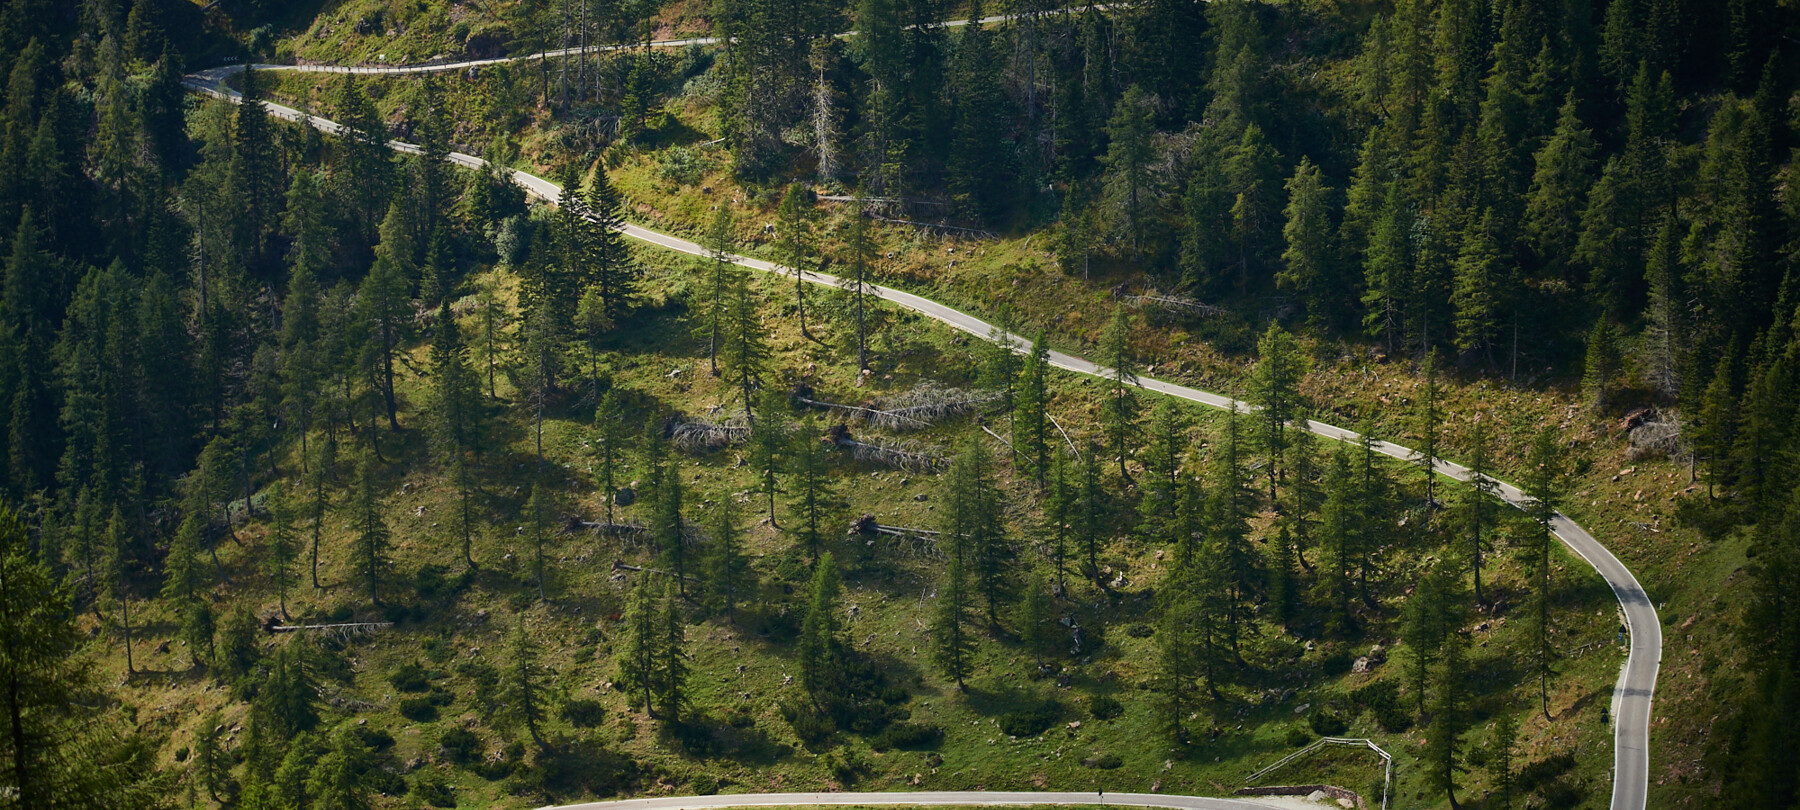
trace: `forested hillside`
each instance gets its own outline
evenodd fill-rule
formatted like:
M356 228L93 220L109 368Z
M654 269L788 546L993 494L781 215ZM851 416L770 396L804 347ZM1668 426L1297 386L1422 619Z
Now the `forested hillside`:
M1587 527L1636 572L1669 635L1650 739L1650 806L1800 807L1800 756L1785 728L1800 699L1800 461L1793 449L1800 384L1800 8L1785 0L1462 0L949 4L932 0L593 2L11 0L0 27L0 807L522 807L608 796L826 789L1094 789L1218 795L1317 736L1369 736L1396 755L1395 807L1605 807L1613 790L1612 690L1628 640L1608 585L1550 534L1558 509ZM1036 341L1028 350L973 338L879 300L877 281L964 309ZM1377 759L1306 759L1278 779L1384 793ZM512 56L516 61L417 74L345 75L235 66L259 62L372 65ZM1152 376L1233 394L1257 410L1216 414L1137 387ZM626 221L689 236L708 254L690 258L625 238ZM734 265L733 253L840 276L836 290ZM191 91L183 75L221 66L243 104ZM343 125L334 135L266 115L274 100ZM1361 431L1362 443L1322 442L1297 424L1308 417ZM559 200L530 200L504 167L554 179ZM1051 346L1105 366L1101 380L1058 371ZM1473 486L1430 473L1433 456L1472 468ZM1413 464L1380 457L1380 438L1416 448ZM1527 492L1523 511L1497 497L1496 477ZM446 162L452 150L487 157L486 170Z

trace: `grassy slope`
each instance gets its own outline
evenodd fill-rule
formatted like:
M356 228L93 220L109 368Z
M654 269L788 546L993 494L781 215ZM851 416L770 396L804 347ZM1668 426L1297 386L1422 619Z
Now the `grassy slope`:
M1744 544L1740 539L1711 543L1673 524L1671 499L1687 487L1686 471L1666 461L1626 461L1622 437L1578 406L1575 392L1553 380L1543 384L1535 374L1524 385L1472 374L1452 386L1447 456L1455 458L1470 412L1491 411L1510 441L1506 462L1514 467L1532 427L1551 422L1564 428L1578 470L1570 513L1612 546L1634 569L1664 613L1669 639L1653 741L1653 805L1703 803L1710 784L1693 776L1713 707L1706 683L1735 650L1730 584L1740 579ZM894 252L881 270L892 282L983 313L1006 302L1022 321L1050 329L1053 341L1075 349L1091 343L1111 305L1103 292L1125 277L1096 278L1086 283L1059 273L1041 235L1019 235L992 242L955 241L893 228L882 232L884 251ZM1402 415L1417 384L1404 364L1369 363L1356 348L1321 345L1307 386L1326 418L1345 423L1370 414L1387 434L1405 441L1408 430ZM718 199L736 200L755 253L755 224L774 219L767 195L745 194L715 171L701 184L673 187L655 173L659 154L628 156L615 171L615 179L634 201L633 218L671 231L692 233ZM1552 751L1580 751L1573 774L1604 792L1610 744L1594 731L1597 717L1572 723L1566 710L1595 713L1604 699L1618 655L1590 652L1565 664L1565 687L1554 697L1559 723L1527 722L1533 753L1540 758ZM1231 391L1248 358L1216 352L1204 339L1207 330L1160 322L1143 331L1145 354L1159 358L1157 375ZM1606 593L1594 592L1572 609L1593 620L1568 629L1580 635L1570 647L1609 637L1615 622ZM697 104L675 104L675 112L698 130L706 127L705 109ZM1575 580L1586 572L1579 562L1564 565L1563 574ZM1075 412L1089 410L1085 396L1064 399ZM892 504L897 514L916 507L901 498ZM405 82L379 82L401 95ZM312 81L295 76L283 88ZM961 745L953 732L946 750Z

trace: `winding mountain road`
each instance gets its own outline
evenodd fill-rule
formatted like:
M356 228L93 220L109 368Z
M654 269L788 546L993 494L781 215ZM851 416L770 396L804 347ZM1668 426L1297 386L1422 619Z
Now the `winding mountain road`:
M1662 652L1662 628L1655 608L1629 568L1594 536L1560 512L1551 525L1558 538L1605 579L1619 601L1629 634L1629 653L1611 696L1616 748L1611 810L1642 810L1646 806L1649 769L1649 725ZM985 340L1005 340L1019 351L1030 350L1029 339L1000 331L982 319L917 295L889 287L869 285L871 294ZM1142 389L1220 409L1252 410L1255 406L1218 394L1142 376L1138 382ZM1237 800L1127 794L1117 794L1113 803L1208 810L1252 806ZM676 810L692 807L721 807L710 796L676 799L652 799L577 805L592 810ZM695 242L626 223L620 230L629 237L670 250L706 258L710 252ZM184 84L194 91L234 101L242 99L222 84L226 77L245 68L239 65L200 71L184 78ZM953 800L908 802L916 804L1019 804L993 797L1068 796L1086 794L926 793L917 796L954 796ZM554 204L560 197L561 187L547 180L513 168L504 170L530 194ZM341 125L286 106L263 102L271 116L309 124L329 134L341 134ZM1103 378L1109 369L1076 356L1051 350L1048 361L1057 368ZM1307 419L1303 429L1325 438L1347 442L1360 441L1357 432ZM256 68L314 72L405 73L403 69L260 65ZM764 794L787 797L827 797L816 801L758 801L764 805L876 803L872 801L839 801L835 797L882 794ZM750 269L791 276L791 269L764 260L732 255L730 261ZM1523 508L1530 500L1517 486L1497 481L1497 495L1513 506ZM1464 483L1473 477L1466 467L1434 458L1434 470ZM1379 452L1398 459L1415 460L1419 455L1409 448L1379 440L1372 445ZM419 66L414 72L457 69L508 60L478 60L466 62ZM487 168L487 160L454 151L448 161L474 170ZM839 287L840 278L807 271L802 278L817 285ZM395 140L387 144L397 151L418 155L420 147ZM652 43L668 46L713 42L708 38ZM750 797L715 797L740 806ZM1066 798L1023 803L1059 803ZM1125 802L1127 795L1146 800ZM637 802L677 802L641 805Z

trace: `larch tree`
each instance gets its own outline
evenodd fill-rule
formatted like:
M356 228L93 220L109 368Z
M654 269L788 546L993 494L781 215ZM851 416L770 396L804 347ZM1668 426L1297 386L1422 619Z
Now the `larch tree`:
M1439 441L1443 418L1441 403L1442 387L1439 377L1439 358L1434 350L1426 356L1421 369L1421 387L1412 418L1418 446L1414 449L1412 460L1419 467L1423 484L1424 498L1428 508L1436 508L1435 500Z
M622 621L620 651L616 657L619 664L621 681L629 691L641 696L644 713L653 716L653 698L658 689L658 668L662 659L660 648L663 639L658 603L649 574L645 573L639 577L628 598Z
M723 612L728 623L736 625L736 610L739 604L750 595L755 586L750 560L743 552L741 530L737 523L736 510L733 499L728 497L719 499L718 506L714 509L709 527L712 540L704 562L707 599L707 608Z
M1335 319L1340 302L1336 300L1336 290L1330 288L1336 277L1335 254L1335 234L1331 220L1331 197L1334 190L1324 182L1320 168L1304 155L1293 176L1285 183L1288 196L1283 227L1284 249L1281 255L1282 267L1275 279L1278 288L1298 292L1309 305L1315 322L1329 322Z
M533 547L533 571L536 588L541 601L548 601L545 573L546 563L545 548L552 530L550 524L554 495L541 474L532 482L524 509L527 535Z
M974 622L974 601L970 592L961 555L952 553L939 583L936 599L936 613L930 625L932 640L932 660L946 676L955 682L959 692L967 692L965 680L972 671L972 659L975 649L975 639L970 628Z
M1027 474L1042 491L1047 485L1051 448L1048 432L1048 392L1047 388L1048 352L1041 330L1026 355L1019 374L1014 406L1011 416L1011 438L1015 456L1024 463Z
M388 573L391 535L382 511L383 504L377 491L378 473L373 460L365 456L358 459L354 483L353 518L354 540L358 565L361 569L367 596L372 604L380 606L380 583Z
M289 590L294 586L296 578L295 566L299 555L299 540L296 524L296 503L287 486L281 480L270 484L265 496L270 513L267 566L270 580L277 590L279 609L284 620L290 618L286 602Z
M1048 584L1041 570L1034 567L1023 591L1016 613L1017 637L1033 657L1034 665L1042 670L1044 663L1044 652L1051 642L1053 631L1051 627L1053 612Z
M1112 317L1101 338L1101 362L1106 367L1104 373L1107 389L1101 404L1101 416L1106 437L1113 455L1116 459L1121 480L1128 483L1132 480L1125 465L1137 433L1139 402L1137 395L1139 362L1135 349L1134 323L1122 304L1115 306Z
M1279 324L1273 323L1258 342L1259 360L1251 375L1250 387L1253 399L1260 408L1256 413L1258 443L1268 455L1267 479L1270 504L1278 504L1277 484L1285 467L1285 455L1290 444L1289 423L1300 417L1307 403L1297 390L1306 372L1306 363L1300 348L1292 335L1281 328Z
M839 498L830 478L829 461L824 439L811 415L805 416L792 434L791 448L787 452L791 500L789 509L796 522L794 529L798 543L806 550L808 560L817 563L831 534L828 525L833 514L840 510Z
M1159 542L1172 535L1177 517L1176 505L1181 495L1181 469L1190 441L1188 433L1190 425L1186 414L1172 398L1161 398L1153 406L1147 429L1144 457L1145 471L1138 508L1138 531L1143 540Z
M1187 722L1197 703L1198 665L1196 653L1201 646L1194 637L1196 628L1206 619L1199 615L1202 608L1190 564L1178 567L1157 594L1160 610L1156 638L1156 671L1154 682L1159 700L1159 716L1175 746L1186 746L1189 741Z
M741 400L745 417L755 423L756 410L762 410L756 400L756 394L769 370L771 353L767 340L767 331L758 312L758 300L750 288L748 273L732 272L729 310L725 324L724 363Z
M1553 639L1554 630L1550 610L1553 596L1551 558L1555 539L1553 528L1563 497L1562 449L1559 445L1554 427L1545 427L1536 434L1529 450L1525 490L1527 500L1526 513L1534 524L1529 541L1529 564L1534 586L1528 657L1532 671L1539 679L1541 709L1547 722L1552 719L1548 709L1548 681L1554 670L1558 655Z
M703 325L707 334L709 370L716 377L720 375L719 354L727 333L726 326L732 309L733 277L739 271L731 260L732 251L736 248L735 221L729 206L722 204L717 208L705 234L707 299Z
M594 463L595 483L603 493L605 508L605 520L608 525L615 525L615 505L619 492L616 480L625 456L629 449L629 441L618 389L612 388L603 394L595 411L594 428L590 445Z
M690 560L686 541L685 497L681 466L678 458L666 452L659 452L650 466L649 478L651 482L651 511L647 532L662 561L676 581L676 592L684 599L688 596L686 587ZM649 438L650 445L660 446L665 444L659 435Z
M761 417L752 423L750 455L750 462L757 475L758 487L765 499L769 526L779 528L776 513L776 497L782 493L781 476L786 472L793 446L793 428L786 415L787 399L775 390L764 390L757 408Z
M661 603L661 618L659 652L657 701L659 713L664 722L671 726L680 726L682 719L682 713L688 702L686 689L689 671L685 650L685 623L680 608L681 596L675 583L681 581L678 577L673 581L665 583Z
M1474 595L1477 604L1487 606L1482 576L1484 555L1489 544L1488 538L1497 523L1495 511L1498 499L1499 482L1492 478L1493 462L1493 450L1488 417L1478 417L1470 428L1468 454L1469 479L1466 488L1462 490L1462 505L1463 521L1469 534L1468 556L1473 577Z
M841 691L846 651L842 636L839 602L841 598L841 579L833 555L825 551L815 563L797 649L801 674L800 681L815 709L823 709L831 704Z
M104 578L119 606L127 676L135 673L132 651L131 598L131 577L133 565L132 552L133 540L121 510L116 506L112 509L106 532L107 551Z
M1269 233L1282 210L1281 196L1280 158L1256 124L1250 124L1245 129L1239 144L1227 160L1224 169L1227 182L1237 191L1230 211L1233 234L1237 241L1240 292L1249 291L1251 270L1262 268L1268 249Z
M805 190L796 182L787 187L777 211L780 233L778 239L779 254L786 271L794 275L797 313L802 338L814 340L807 326L805 301L806 273L813 269L809 266L816 260L813 207Z
M859 193L852 204L854 212L851 216L846 236L846 268L839 285L849 294L856 327L857 368L864 371L869 368L869 342L871 298L879 297L871 280L875 254L875 244L869 232L870 226L868 215L864 213L868 204L866 197Z
M1155 130L1153 102L1141 87L1133 85L1119 99L1106 129L1109 139L1109 149L1103 161L1107 168L1110 192L1122 214L1125 232L1134 258L1140 254L1144 240L1145 221L1148 217L1149 198L1152 193L1150 167L1156 151L1154 140Z
M509 635L507 653L501 683L508 719L523 725L541 751L549 746L540 731L550 699L539 659L541 653L538 645L528 631L524 615L520 613Z
M458 501L450 520L452 531L459 539L464 563L471 572L478 568L472 557L472 539L475 521L473 512L476 490L475 461L481 445L481 408L479 382L469 364L457 321L446 300L439 305L436 317L431 352L431 408L427 416L432 450L440 466L454 482Z
M1005 530L999 487L991 472L992 463L980 435L971 433L964 442L964 447L953 460L943 482L946 491L941 538L950 545L950 554L961 564L964 577L972 577L984 600L987 625L992 630L998 630L1001 607L1010 601L1013 592L1012 571L1017 556Z

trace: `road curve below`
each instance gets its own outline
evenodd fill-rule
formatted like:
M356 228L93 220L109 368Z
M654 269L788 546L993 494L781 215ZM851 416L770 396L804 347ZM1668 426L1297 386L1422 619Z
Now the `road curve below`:
M1629 654L1616 682L1612 701L1615 747L1614 783L1610 806L1612 810L1642 810L1646 806L1649 768L1649 725L1662 652L1662 630L1656 609L1629 568L1595 537L1562 513L1555 515L1552 530L1567 547L1591 565L1610 586L1620 604L1629 636ZM1003 332L977 317L917 295L889 287L868 284L870 294L985 340L1009 343L1016 351L1028 351L1032 342L1019 335ZM1254 410L1253 405L1218 394L1142 376L1137 381L1142 389L1220 409ZM659 247L704 258L712 254L695 242L627 223L620 228L624 235ZM560 198L561 186L517 169L505 169L513 180L533 196L554 203ZM215 71L192 74L183 83L194 91L239 102L240 96L222 86L223 75ZM344 127L292 108L265 102L264 109L277 118L307 123L329 134L339 134ZM1050 365L1081 374L1105 378L1108 368L1064 352L1049 351ZM1347 429L1307 419L1300 425L1310 433L1336 441L1357 442L1361 435ZM769 273L792 276L793 270L765 260L730 254L733 264ZM1521 509L1531 500L1516 486L1495 480L1498 497ZM1383 440L1372 443L1378 452L1401 460L1417 460L1418 454L1409 448ZM1466 482L1473 476L1465 466L1434 458L1434 470L1447 477ZM447 158L454 164L475 170L488 167L486 160L455 151ZM841 288L844 282L835 276L808 271L802 276L807 282ZM387 144L396 151L419 154L419 146L395 140ZM795 794L833 796L869 794ZM1201 805L1153 805L1196 808ZM1157 797L1172 801L1179 797Z
M772 793L645 798L563 805L543 810L703 810L707 808L821 806L1015 806L1038 805L1113 805L1125 807L1175 808L1182 810L1252 810L1258 808L1275 808L1279 805L1251 800L1177 795L1128 793L1100 794L1084 792L923 791L903 792L846 792Z

